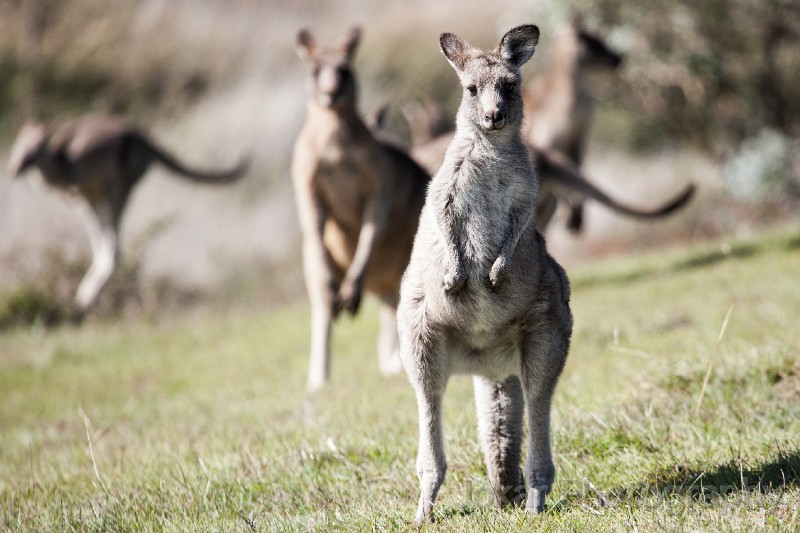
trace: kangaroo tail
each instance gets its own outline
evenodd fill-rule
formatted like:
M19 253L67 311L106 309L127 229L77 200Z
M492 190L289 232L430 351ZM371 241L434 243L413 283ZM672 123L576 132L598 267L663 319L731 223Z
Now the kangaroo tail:
M239 162L230 168L221 170L202 170L189 167L184 164L172 155L152 142L147 142L148 148L156 159L175 173L199 183L216 184L222 184L234 182L244 174L250 166L252 161L252 156L248 154L242 157Z
M535 149L534 153L542 180L551 180L598 202L616 212L635 218L647 219L664 217L683 207L694 195L696 188L695 184L690 184L681 192L666 202L654 208L647 209L629 206L621 203L611 197L591 183L580 172L576 165L563 153L553 150L545 150Z

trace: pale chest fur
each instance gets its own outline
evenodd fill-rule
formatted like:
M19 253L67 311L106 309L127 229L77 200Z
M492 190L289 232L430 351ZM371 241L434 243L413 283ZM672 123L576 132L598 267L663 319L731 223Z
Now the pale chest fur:
M371 183L365 176L362 163L370 147L365 146L357 131L353 131L340 121L327 120L318 118L307 123L296 146L293 163L295 180L315 191L317 198L334 218L346 226L359 226L365 196L371 193Z
M467 268L477 274L485 274L498 255L509 231L511 212L523 209L534 210L536 187L533 171L528 164L508 164L508 157L492 154L484 154L480 159L467 158L454 164L446 164L433 182L431 199L433 208L441 210L437 218L450 221L449 226L442 229L452 232Z
M489 271L510 235L512 213L522 213L532 217L536 202L537 182L527 157L512 157L481 153L480 158L448 159L433 180L422 216L409 271L409 278L419 280L422 293L444 296L427 299L425 308L430 320L457 328L466 349L485 349L489 341L508 328L515 329L508 323L518 306L511 303L507 295L494 292L487 287ZM468 279L466 287L458 297L445 296L441 286L449 259L447 243L450 239L455 243Z

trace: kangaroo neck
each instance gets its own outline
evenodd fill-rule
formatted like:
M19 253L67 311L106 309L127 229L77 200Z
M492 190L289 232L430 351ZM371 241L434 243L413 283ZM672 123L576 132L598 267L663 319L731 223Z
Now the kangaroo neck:
M507 153L525 150L518 125L507 125L501 130L488 131L458 114L456 132L452 141L452 145L463 159L467 159L475 157L486 157L501 156Z
M324 106L313 100L310 100L307 105L309 119L319 123L334 123L342 125L344 127L351 126L362 121L358 116L356 108L355 102L344 102L340 103L335 106Z
M363 138L367 129L360 117L359 117L353 104L343 104L333 108L320 105L314 101L308 103L308 116L306 128L309 134L320 143L328 145L347 145Z

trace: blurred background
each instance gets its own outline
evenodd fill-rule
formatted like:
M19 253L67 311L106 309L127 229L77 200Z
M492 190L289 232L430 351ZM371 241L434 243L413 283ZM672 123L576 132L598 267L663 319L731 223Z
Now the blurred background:
M622 218L588 202L584 231L579 237L567 233L560 213L547 234L552 254L568 268L604 255L668 247L723 236L735 236L800 219L800 4L791 0L622 1L608 0L521 2L517 0L370 1L203 0L0 0L0 157L6 162L10 145L25 119L36 118L58 124L89 112L119 113L135 118L165 147L192 166L226 166L248 150L256 157L248 176L229 188L196 187L154 166L132 196L122 226L123 266L100 297L100 313L213 303L217 305L272 305L305 298L300 261L300 241L289 172L292 145L305 119L305 71L293 48L298 29L308 26L321 42L332 42L356 23L365 31L356 57L362 114L389 104L388 127L403 143L410 140L401 107L417 100L437 101L453 117L460 97L456 77L438 50L438 33L450 30L482 48L494 47L508 27L534 21L543 33L535 57L523 70L528 82L547 68L551 34L578 9L584 14L585 26L626 57L620 71L593 76L597 108L583 168L592 181L626 203L651 207L693 181L700 189L689 207L667 220L647 223ZM0 170L0 322L21 315L35 316L68 304L90 260L90 248L78 217L59 194L11 176Z

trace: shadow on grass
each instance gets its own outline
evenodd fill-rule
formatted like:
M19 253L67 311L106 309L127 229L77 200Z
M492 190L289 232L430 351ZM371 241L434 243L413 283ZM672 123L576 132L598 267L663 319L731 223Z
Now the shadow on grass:
M687 468L681 465L673 465L670 471L651 474L650 479L631 487L613 488L607 491L600 490L590 483L583 483L562 494L556 500L549 496L546 511L547 515L561 515L582 502L595 501L600 508L610 506L641 507L647 505L662 506L674 499L689 499L704 503L710 503L736 496L750 498L772 495L780 496L788 489L800 486L800 447L789 451L779 450L764 462L748 465L744 461L734 460L709 468ZM498 509L490 504L467 504L437 508L433 521L441 525L451 519L471 516L475 517Z
M710 250L700 251L679 260L667 260L661 263L646 266L631 271L602 275L593 275L577 279L571 284L576 288L591 287L604 284L625 284L637 281L670 275L679 272L687 271L711 266L725 261L748 258L774 247L768 244L750 243L734 244L729 250ZM786 249L790 249L787 243Z
M800 447L788 451L780 449L764 462L749 465L743 460L734 460L709 468L686 469L680 465L675 465L672 472L653 474L650 480L632 488L612 489L606 497L623 502L638 499L656 498L662 500L672 497L686 497L708 503L717 499L739 494L779 494L790 488L800 486Z
M464 505L459 505L451 507L443 507L437 510L434 516L434 520L438 522L444 522L455 517L465 517L477 514L484 513L489 509L495 509L489 506L483 507L479 505L470 505L466 504Z

